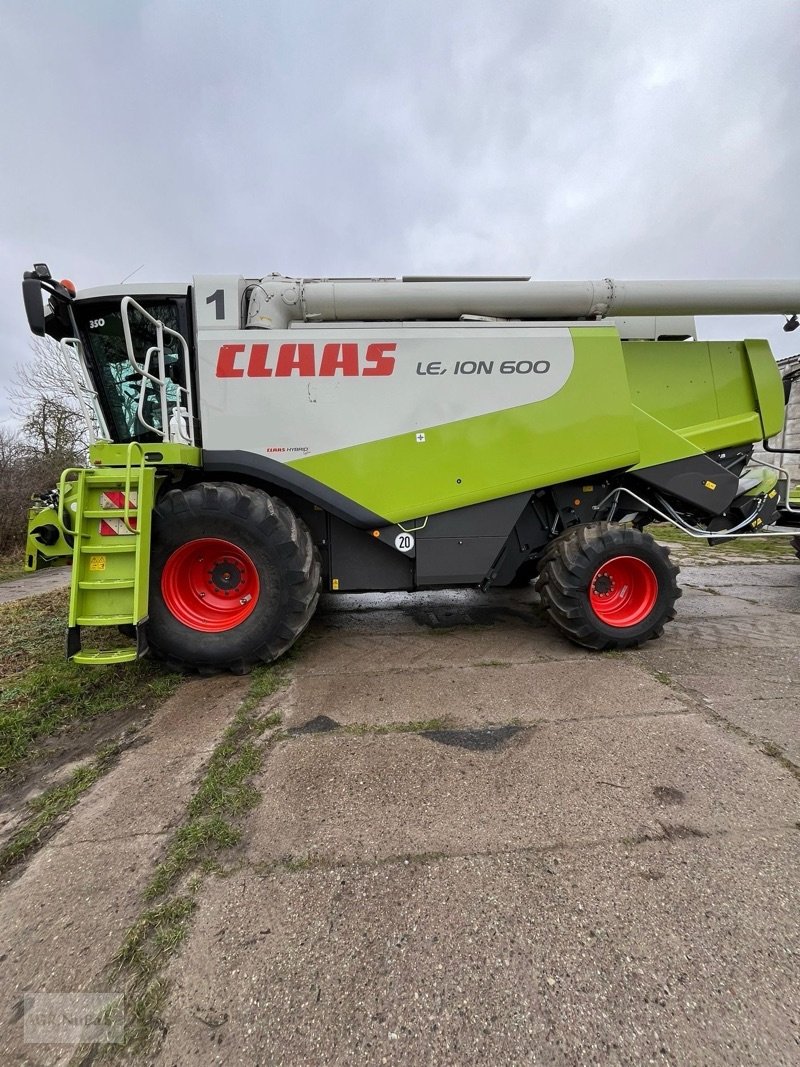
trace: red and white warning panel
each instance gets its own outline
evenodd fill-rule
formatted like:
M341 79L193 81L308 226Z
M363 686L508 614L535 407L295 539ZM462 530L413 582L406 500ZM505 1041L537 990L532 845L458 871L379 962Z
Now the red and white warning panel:
M136 517L130 517L130 528L126 523L124 519L119 517L114 517L107 519L100 519L99 530L101 536L130 536L136 532ZM126 507L124 491L118 490L107 490L100 495L100 509L120 511ZM135 510L138 502L137 492L131 492L129 496L129 510Z

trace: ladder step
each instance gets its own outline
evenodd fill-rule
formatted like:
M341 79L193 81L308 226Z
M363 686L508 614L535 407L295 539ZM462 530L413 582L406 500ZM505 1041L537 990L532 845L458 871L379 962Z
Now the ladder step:
M86 472L85 479L86 488L99 487L108 487L115 488L121 491L125 488L126 480L126 472L124 468L94 468ZM140 471L136 468L131 468L130 486L138 485Z
M125 538L121 542L113 541L107 544L96 544L88 546L81 546L80 550L82 554L101 555L136 551L137 538L133 537Z
M147 617L147 582L142 582L141 575L146 574L150 548L150 531L155 481L155 469L130 470L123 467L85 470L78 479L75 524L74 568L71 594L67 652L72 662L88 665L121 664L136 660L147 648L145 632L141 625ZM137 639L133 646L116 640L116 629L136 627ZM86 649L81 649L81 628L100 630L99 636L88 636Z
M107 580L91 581L83 580L78 583L80 589L95 590L107 590L112 591L122 589L134 588L135 583L134 580L124 579L105 579Z
M108 665L133 661L137 659L137 653L135 648L125 649L100 650L82 650L71 657L72 662L91 665Z
M124 509L85 509L82 513L83 518L124 518L125 514ZM129 514L132 520L136 518L136 509L133 505L129 510Z

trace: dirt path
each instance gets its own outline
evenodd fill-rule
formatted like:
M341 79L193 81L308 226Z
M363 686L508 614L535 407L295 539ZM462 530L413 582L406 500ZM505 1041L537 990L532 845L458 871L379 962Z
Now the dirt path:
M46 568L39 572L16 579L0 582L0 604L8 603L34 596L57 589L65 587L69 585L71 574L71 567L67 566Z
M533 592L328 598L293 666L291 686L271 700L283 715L282 730L266 741L255 783L261 799L243 823L244 837L202 884L187 938L163 968L170 990L160 1010L166 1033L154 1059L161 1064L485 1063L797 1063L800 818L800 743L795 699L800 678L800 572L779 563L685 568L679 618L663 639L636 653L594 656L565 644L538 620ZM5 1062L56 1063L68 1049L23 1044L21 992L94 989L122 933L144 906L139 896L196 786L197 774L240 702L247 681L223 678L191 682L155 716L148 735L81 802L70 821L0 898Z

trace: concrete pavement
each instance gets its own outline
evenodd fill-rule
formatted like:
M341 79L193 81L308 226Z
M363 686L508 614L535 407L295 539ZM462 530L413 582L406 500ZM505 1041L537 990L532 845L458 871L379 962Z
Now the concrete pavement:
M276 698L286 733L270 746L256 784L262 797L222 875L205 879L189 937L169 966L164 1041L147 1061L162 1064L642 1064L795 1064L800 1056L800 748L796 695L800 681L800 565L686 566L678 617L663 638L634 653L597 655L573 648L542 623L533 591L326 598L293 665L291 686ZM90 988L136 908L136 893L147 880L192 789L192 781L241 697L241 679L198 680L156 714L148 734L81 802L68 823L0 897L7 933L0 984L6 1062L56 1063L66 1050L20 1044L19 997L24 989L61 988L81 975L79 988Z
M594 656L573 648L539 624L533 593L436 595L327 601L283 706L290 737L275 747L261 775L262 802L249 821L245 854L238 868L206 890L189 943L173 967L168 1033L158 1063L294 1064L639 1063L797 1063L800 1010L800 785L783 752L797 743L798 630L800 567L689 568L679 618L662 641L631 655Z

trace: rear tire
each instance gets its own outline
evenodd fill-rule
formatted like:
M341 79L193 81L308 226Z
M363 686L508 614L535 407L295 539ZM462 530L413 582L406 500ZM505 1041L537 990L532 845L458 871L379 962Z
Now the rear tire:
M318 603L320 580L320 559L307 528L288 506L259 489L233 483L201 483L184 490L171 490L159 502L153 513L148 639L152 652L174 669L193 669L205 673L223 670L243 673L259 662L270 663L287 651L305 629Z
M799 536L793 537L790 543L799 560L800 558L800 534Z
M670 560L668 549L658 545L650 535L636 529L604 523L572 527L549 545L540 562L536 587L550 621L571 641L584 647L601 650L635 647L662 634L665 624L676 616L674 606L681 593L676 580L679 570Z

